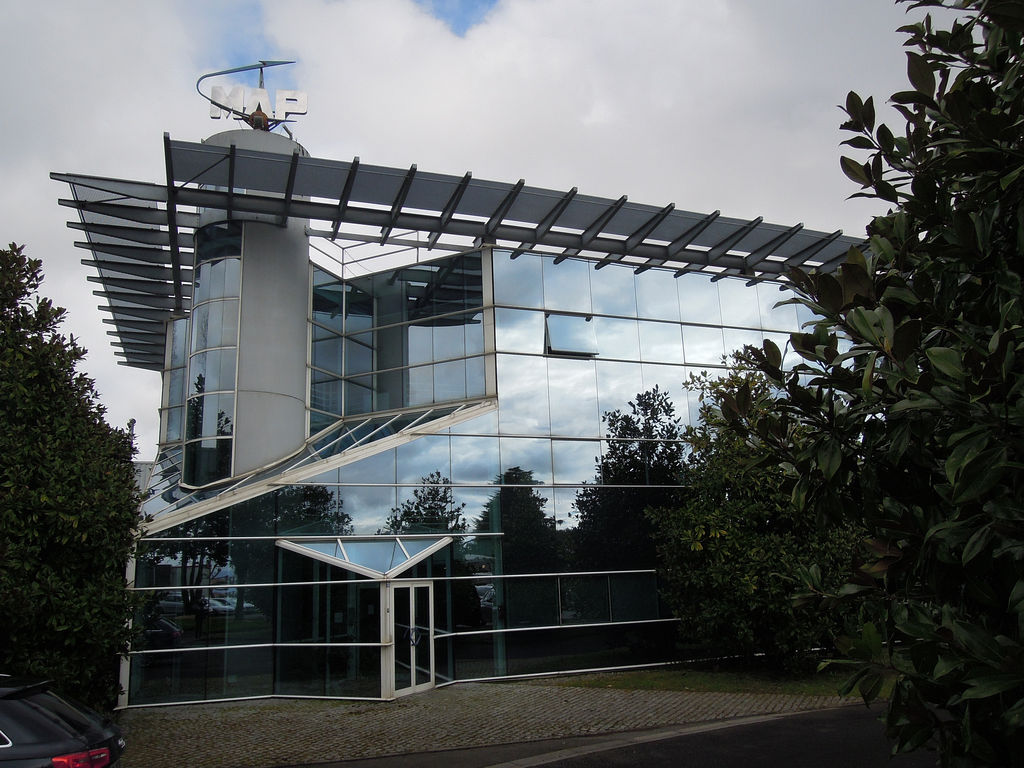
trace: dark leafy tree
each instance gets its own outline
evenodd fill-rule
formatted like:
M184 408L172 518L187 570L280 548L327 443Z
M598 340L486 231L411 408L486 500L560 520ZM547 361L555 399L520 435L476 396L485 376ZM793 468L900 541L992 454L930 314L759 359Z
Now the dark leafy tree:
M667 392L656 388L640 394L628 404L628 412L617 410L605 414L604 419L607 426L608 450L597 462L598 483L581 489L577 494L574 506L579 514L576 535L576 566L582 569L620 570L655 567L655 547L652 524L645 514L646 508L672 506L679 498L677 485L684 455L683 430Z
M501 532L502 565L504 573L544 573L558 570L560 565L558 533L553 518L545 513L545 498L529 486L536 483L533 472L519 467L512 467L498 476L495 481L502 486L488 501L475 526L476 532Z
M769 388L763 375L735 368L727 378L692 377L688 386L702 397L701 422L684 430L688 449L679 478L685 489L676 506L648 509L657 534L662 593L679 622L684 641L699 642L718 652L752 657L761 653L771 666L792 670L805 667L813 649L832 645L841 626L835 614L792 604L793 579L782 575L816 566L823 574L823 582L837 589L851 566L861 536L850 525L818 529L814 517L794 508L784 487L784 471L774 463L751 463L752 445L729 428L713 398L747 384L746 397L764 401Z
M843 157L842 170L863 187L861 194L889 201L894 209L869 224L870 249L853 251L837 275L792 273L802 303L824 318L791 339L804 362L789 374L781 369L781 352L771 342L748 355L780 391L768 401L745 406L740 397L723 398L723 407L739 426L770 446L772 460L790 468L793 503L826 519L864 526L871 542L863 565L834 597L857 599L863 614L862 630L842 644L857 668L852 683L866 699L888 697L887 723L901 750L936 745L945 765L1024 765L1024 325L1021 273L1024 247L1024 79L1024 18L1018 1L926 1L914 5L958 9L959 18L938 29L930 18L906 27L909 89L891 97L906 126L896 131L876 123L873 101L851 93L846 100L848 146L869 152L866 162ZM810 572L804 574L809 594L829 592Z
M397 508L393 508L383 527L377 533L465 533L469 527L464 515L465 503L455 505L449 477L442 477L439 471L435 471L421 478L422 486L413 491L413 498L405 501Z
M131 602L126 586L125 567L135 541L139 499L132 463L134 451L132 432L107 425L92 380L75 370L86 351L58 330L66 312L38 294L42 278L40 261L26 257L18 245L0 251L0 624L0 667L4 672L52 678L63 691L99 708L112 707L118 691L117 660L128 649Z

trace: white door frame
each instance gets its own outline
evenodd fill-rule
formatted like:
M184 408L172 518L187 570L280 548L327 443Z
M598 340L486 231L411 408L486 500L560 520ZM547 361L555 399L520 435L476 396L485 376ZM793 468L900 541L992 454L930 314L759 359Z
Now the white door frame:
M391 581L382 582L381 597L382 602L381 619L381 632L385 642L381 670L383 699L391 699L434 688L435 684L433 582L429 580L409 580ZM396 689L396 672L400 659L400 644L407 644L410 652L409 663L409 685ZM418 589L427 589L427 617L418 616L416 597ZM410 618L409 626L396 627L398 611ZM428 680L420 683L415 682L417 670L428 671ZM397 605L397 600L409 600L406 606ZM423 628L428 629L425 634L419 632Z

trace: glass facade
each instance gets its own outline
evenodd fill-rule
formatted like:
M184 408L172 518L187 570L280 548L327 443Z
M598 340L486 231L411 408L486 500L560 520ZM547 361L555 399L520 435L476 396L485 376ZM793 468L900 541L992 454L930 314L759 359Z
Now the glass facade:
M209 225L196 231L192 308L189 326L189 351L184 419L184 451L183 484L195 487L207 485L231 477L235 393L242 244L242 226L239 222Z
M655 386L665 390L683 423L696 418L698 405L683 386L691 373L724 371L725 353L795 329L799 318L777 287L655 269L639 272L617 264L594 270L593 262L486 249L346 281L315 266L311 271L308 425L311 446L323 449L300 477L273 472L244 499L206 497L202 515L156 526L142 543L136 567L136 587L148 597L140 616L146 640L132 652L129 704L273 695L391 698L424 685L480 678L633 665L672 660L679 630L659 604L653 560L614 535L597 544L581 534L581 518L615 508L622 495L659 492L601 477L601 459L614 450L603 417ZM238 283L229 228L210 232L209 257L198 261L197 277L215 283L193 312L185 420L185 480L208 480L230 472L231 386L238 351L230 322L233 285ZM412 563L396 574L368 554L382 542ZM470 420L443 421L461 405L491 399L497 407ZM391 441L428 414L440 425ZM417 562L414 556L445 537L452 540Z

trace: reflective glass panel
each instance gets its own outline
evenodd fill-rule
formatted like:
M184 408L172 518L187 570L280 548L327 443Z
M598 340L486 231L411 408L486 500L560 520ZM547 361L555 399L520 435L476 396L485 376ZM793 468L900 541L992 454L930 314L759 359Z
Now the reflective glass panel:
M551 257L542 259L543 269L545 309L591 313L590 282L590 274L593 270L589 263L581 260L568 259L556 265Z
M342 398L343 384L340 379L326 379L325 381L312 383L310 390L310 407L316 409L338 415L342 414Z
M189 368L189 387L188 392L190 396L203 393L224 390L235 390L235 366L236 352L235 348L228 348L199 353L190 357Z
M712 281L710 276L688 272L676 280L680 309L681 318L684 322L701 323L712 325L720 325L722 321L722 315L719 297L718 283Z
M185 398L184 394L185 368L175 368L167 372L167 405L178 405L182 404Z
M486 358L482 357L475 357L465 360L466 370L466 396L469 398L483 396L486 392L486 383L485 372Z
M397 483L418 483L432 472L437 471L445 478L451 477L449 437L445 435L425 435L395 448L396 460Z
M360 333L345 337L344 344L345 374L349 375L370 372L373 367L373 333ZM314 365L332 370L336 370L337 363L333 363L321 365L317 362L316 350L314 347ZM335 355L341 353L326 349L321 353L325 355L325 361L335 359Z
M466 360L454 360L452 361L438 363L432 366L433 374L433 402L442 402L466 398Z
M614 410L623 410L628 407L628 403L644 390L640 364L633 363L600 361L596 362L598 381L598 399L599 409L602 415ZM602 422L602 435L605 428Z
M724 343L727 354L731 354L735 351L741 350L744 346L748 345L760 348L762 343L762 335L760 331L756 330L750 330L723 328Z
M341 467L341 482L346 483L360 483L364 484L391 483L396 482L395 449L389 449L352 463Z
M497 308L495 312L495 339L497 351L515 352L541 354L544 350L544 313L538 312L505 309Z
M482 312L477 312L468 318L467 322L464 328L465 340L465 350L467 355L482 354L484 351L484 325Z
M451 480L456 483L489 483L494 481L499 472L499 461L498 440L493 437L480 437L453 435L450 440L452 471Z
M599 441L575 441L553 440L552 447L554 484L573 484L587 482L593 482L601 451Z
M343 304L344 290L342 285L332 277L330 282L314 286L312 293L312 308L313 318L315 322L330 328L339 333L343 331ZM319 271L314 268L314 275Z
M433 327L433 360L443 360L451 358L462 357L466 354L466 348L465 317L455 317L440 321Z
M510 258L510 252L496 249L493 253L494 304L536 308L543 308L543 286L542 261L540 257L529 254L522 254L514 260Z
M765 329L788 331L796 330L798 326L796 307L792 305L776 306L777 304L793 297L793 292L786 290L781 290L778 285L770 283L758 283L757 290L761 316L761 326Z
M682 337L679 324L640 321L638 325L640 339L641 359L646 362L659 362L682 363L684 359Z
M232 439L207 439L185 444L184 455L184 469L183 478L186 485L199 486L230 476L231 469Z
M590 270L593 311L596 313L626 317L635 317L637 313L637 304L633 270L622 266L611 265L599 270Z
M435 401L434 388L434 366L424 365L408 369L405 373L408 378L408 405L424 405ZM377 409L381 410L390 407L401 407L401 398L392 399L388 397L387 404L381 398L382 393L378 392ZM387 377L381 374L378 378L378 382L382 382L387 379L394 380L394 376ZM397 391L391 394L399 394Z
M760 313L758 299L758 293L755 287L748 287L742 280L726 278L717 282L721 302L723 323L727 325L754 328L760 327Z
M543 358L514 355L497 355L497 385L500 405L499 412L499 427L503 434L545 434L550 427L547 385L547 361Z
M315 339L312 343L312 366L322 369L338 374L342 373L342 356L343 346L341 338L336 336L328 336L321 339Z
M433 358L433 343L434 327L421 325L406 326L407 342L407 359L409 364L413 364L430 362Z
M577 360L552 358L548 360L549 395L552 406L550 412L550 425L552 434L567 436L596 436L600 434L595 362L591 360Z
M353 533L357 535L373 535L385 531L387 518L398 506L395 486L345 486L340 489L344 500L344 509L350 514Z
M241 261L237 258L228 258L215 261L201 262L195 272L195 284L193 296L193 307L207 300L227 297L235 297L239 296Z
M163 421L163 436L162 441L169 442L179 441L183 438L182 427L182 422L183 408L179 406L165 409L161 413Z
M531 474L534 482L546 485L552 483L551 450L550 440L531 438L501 438L499 447L502 472L507 472L514 467Z
M676 286L676 281L670 272L657 269L652 269L635 276L638 317L666 320L678 322L680 318L679 311L679 301Z
M593 318L597 340L598 352L601 357L636 361L640 359L640 351L637 321L633 319L608 318L599 316Z
M692 364L721 364L725 352L722 329L697 326L683 326L683 337L686 362Z
M197 230L195 234L195 256L197 262L235 256L240 256L242 244L242 225L238 222L230 222L209 225Z
M188 402L186 408L186 439L201 437L226 436L233 434L234 402L234 394L212 394L191 398Z
M187 345L188 318L179 318L168 323L170 336L171 358L171 367L180 367L185 365L185 356Z
M224 346L235 346L237 342L238 328L238 301L233 299L207 303L193 309L191 317L191 351L196 352L205 349Z
M675 366L642 364L643 382L643 391L647 391L656 386L667 392L676 409L676 414L685 422L687 410L687 401L683 383L687 377L687 370L682 366Z

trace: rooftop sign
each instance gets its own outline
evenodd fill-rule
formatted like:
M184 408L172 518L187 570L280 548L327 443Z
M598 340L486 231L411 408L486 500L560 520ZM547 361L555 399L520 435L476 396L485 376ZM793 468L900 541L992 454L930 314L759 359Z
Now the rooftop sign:
M308 106L307 94L302 91L287 89L277 89L273 101L264 85L263 68L294 63L290 61L261 61L254 64L206 74L200 77L196 84L197 91L210 102L210 118L215 119L232 116L245 122L255 129L268 131L285 122L291 122L289 116L306 114ZM231 86L213 85L209 97L201 91L200 84L209 78L259 69L259 83L257 89L237 85Z

